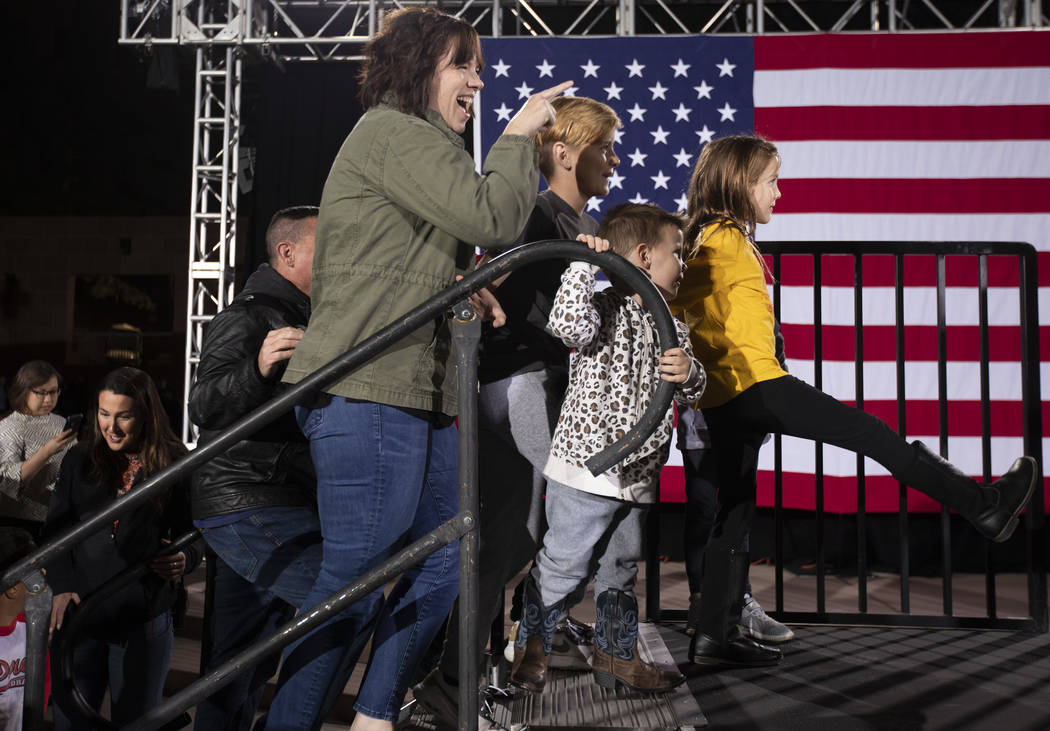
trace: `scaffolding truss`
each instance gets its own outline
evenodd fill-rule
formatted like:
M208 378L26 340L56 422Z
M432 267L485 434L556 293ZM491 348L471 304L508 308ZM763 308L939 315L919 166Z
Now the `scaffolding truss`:
M232 300L235 277L242 59L249 52L277 63L359 61L362 46L378 31L384 12L401 7L429 4L468 20L483 36L598 36L876 31L956 31L993 28L1042 27L1050 25L1041 0L456 0L121 0L120 43L149 49L162 45L183 46L196 54L193 162L185 380L186 395L194 379L206 323ZM192 444L197 438L184 407L183 439Z

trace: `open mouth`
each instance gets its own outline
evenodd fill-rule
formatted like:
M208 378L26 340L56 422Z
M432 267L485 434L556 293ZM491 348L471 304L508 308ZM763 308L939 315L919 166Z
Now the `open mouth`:
M473 96L460 96L456 98L457 103L468 117L472 116Z

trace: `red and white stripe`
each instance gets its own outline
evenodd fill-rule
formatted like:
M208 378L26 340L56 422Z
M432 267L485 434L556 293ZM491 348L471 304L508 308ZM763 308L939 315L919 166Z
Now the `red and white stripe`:
M798 35L755 38L755 131L776 143L782 155L781 192L771 224L758 228L760 241L1024 241L1039 251L1041 340L1047 353L1050 337L1050 32L1026 30L956 33ZM950 257L947 265L948 457L968 474L981 475L977 269L975 260ZM1022 449L1018 278L1014 262L993 259L989 261L991 412L991 474L1004 471ZM905 286L907 434L937 449L940 420L937 407L936 274L933 258L906 264ZM897 426L892 258L864 259L864 407ZM822 390L849 403L855 399L853 260L847 256L822 259ZM808 256L782 259L782 321L791 372L814 384L812 265ZM804 440L784 439L785 506L813 509L814 445ZM823 448L827 510L848 511L856 509L856 455L831 447ZM897 510L897 485L879 465L867 460L868 511ZM760 504L772 504L773 449L767 445L761 457ZM674 499L681 489L681 468L670 465L664 477L666 498ZM937 504L912 492L911 509L932 509ZM1040 362L1042 384L1050 383L1050 368ZM1050 416L1044 400L1044 432ZM670 464L681 465L677 452Z

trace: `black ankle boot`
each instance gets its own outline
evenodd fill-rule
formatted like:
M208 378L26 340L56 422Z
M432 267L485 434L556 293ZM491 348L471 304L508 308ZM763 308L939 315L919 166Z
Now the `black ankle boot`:
M690 659L696 664L747 667L767 666L777 664L783 655L779 649L769 648L741 635L737 626L743 604L748 567L748 554L742 551L721 549L714 552L709 545L704 554L704 581L697 629L689 648Z
M1037 479L1037 465L1034 459L1026 456L1015 460L1010 469L991 485L980 484L925 446L921 441L912 442L916 460L898 479L934 498L969 520L983 537L996 542L1006 541L1013 533L1018 522L1018 517L1030 499Z
M734 628L733 633L722 642L718 642L704 634L696 634L690 657L693 663L700 665L720 665L738 667L760 667L778 664L782 658L782 651L758 643L740 634L738 629Z

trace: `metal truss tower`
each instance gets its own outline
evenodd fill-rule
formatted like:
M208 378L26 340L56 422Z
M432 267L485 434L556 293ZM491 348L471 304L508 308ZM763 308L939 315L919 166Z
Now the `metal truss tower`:
M142 46L178 45L196 53L193 162L185 380L186 395L194 379L206 323L232 300L235 269L242 57L253 52L276 63L358 61L362 46L375 34L386 11L413 5L433 5L470 21L483 36L561 36L824 32L864 31L967 30L982 28L1044 27L1050 25L1041 0L131 0L121 0L120 44ZM183 406L183 439L191 444L197 437Z

